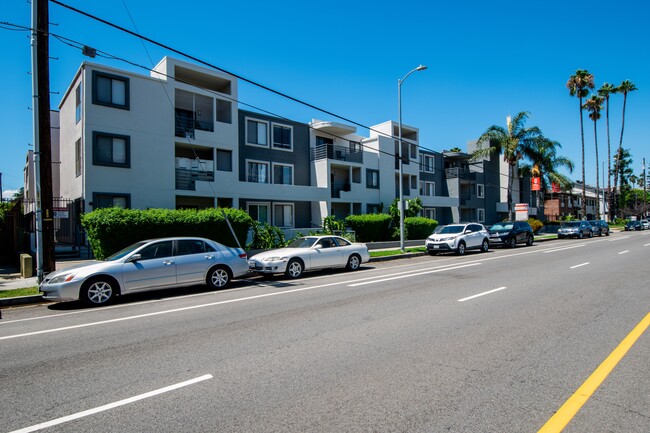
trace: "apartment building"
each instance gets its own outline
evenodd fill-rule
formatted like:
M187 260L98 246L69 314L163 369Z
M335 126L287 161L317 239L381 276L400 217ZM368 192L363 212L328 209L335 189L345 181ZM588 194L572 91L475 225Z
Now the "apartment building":
M421 197L424 207L423 214L445 223L464 221L494 222L506 213L504 184L498 155L475 162L470 161L472 145L468 143L468 152L436 152L421 145L419 128L402 124L402 146L400 150L398 122L388 121L371 127L368 136L359 135L355 126L319 119L305 123L238 108L238 81L233 76L165 56L147 76L86 61L80 66L59 106L59 163L56 167L60 197L78 202L85 212L104 207L118 206L130 208L205 208L220 206L244 209L256 220L287 229L319 227L324 217L385 211L399 194L399 154L401 149L403 194L405 198ZM518 189L514 201L528 199Z

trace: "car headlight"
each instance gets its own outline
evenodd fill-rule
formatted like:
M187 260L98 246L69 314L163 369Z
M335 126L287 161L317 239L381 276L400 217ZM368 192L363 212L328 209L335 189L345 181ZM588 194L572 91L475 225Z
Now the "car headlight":
M265 262L276 261L285 261L288 259L285 257L274 256L272 257L267 257L263 259L261 260Z
M67 273L69 274L65 274L59 275L53 278L49 281L49 284L56 284L70 281L75 277L75 273Z

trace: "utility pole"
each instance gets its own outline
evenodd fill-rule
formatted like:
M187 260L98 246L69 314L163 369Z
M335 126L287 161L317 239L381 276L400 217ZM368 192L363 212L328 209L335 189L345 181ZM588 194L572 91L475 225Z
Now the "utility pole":
M646 217L647 211L647 186L646 169L646 165L645 156L643 159L643 178L644 196L643 217L644 218Z
M34 133L37 215L36 229L37 233L37 275L40 283L44 275L55 270L54 245L53 197L52 184L50 112L49 63L49 8L47 0L32 0L32 61Z

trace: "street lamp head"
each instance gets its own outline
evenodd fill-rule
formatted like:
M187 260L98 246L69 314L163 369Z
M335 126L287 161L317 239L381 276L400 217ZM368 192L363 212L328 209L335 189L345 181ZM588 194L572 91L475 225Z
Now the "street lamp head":
M424 65L420 65L415 69L418 71L426 70L427 68L428 67Z

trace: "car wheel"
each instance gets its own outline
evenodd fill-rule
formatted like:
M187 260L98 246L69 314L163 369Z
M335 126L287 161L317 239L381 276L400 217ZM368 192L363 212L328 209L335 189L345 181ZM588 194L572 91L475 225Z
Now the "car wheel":
M213 267L208 273L207 280L208 286L212 289L222 289L226 287L230 284L231 280L231 276L230 272L226 267L222 266Z
M592 238L593 236L593 231L590 231L588 234L588 238Z
M534 239L532 235L528 235L526 242L527 247L528 246L532 246L534 241Z
M608 229L605 233L605 236L609 236L610 234Z
M464 242L460 242L457 248L457 255L461 256L465 254L466 250L466 246Z
M109 304L115 297L116 293L116 283L111 280L103 278L97 278L92 280L87 281L82 288L81 292L82 296L81 296L83 303L91 307L95 307Z
M578 234L578 238L581 239L585 238L584 237L584 234L581 230Z
M514 236L510 238L508 242L508 246L511 248L515 248L517 244L516 237L514 237Z
M296 279L302 276L304 269L304 264L300 259L294 258L289 261L285 274L288 278Z
M484 252L488 252L489 248L489 243L487 239L484 239L481 246L481 251Z
M361 259L359 255L355 254L354 254L349 257L346 267L346 270L350 271L354 271L358 270L361 264Z

